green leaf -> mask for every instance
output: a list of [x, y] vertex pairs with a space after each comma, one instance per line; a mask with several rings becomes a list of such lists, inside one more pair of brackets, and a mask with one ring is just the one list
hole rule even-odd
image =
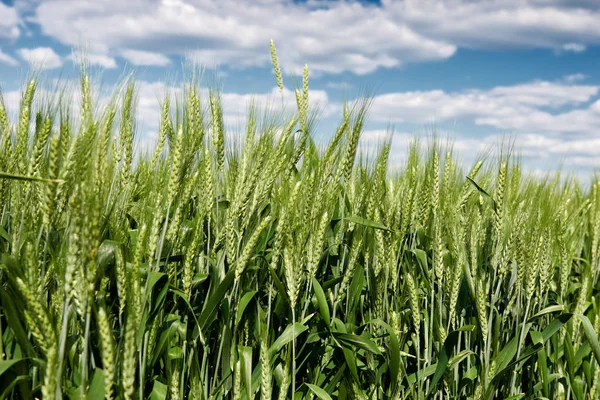
[[306, 385], [319, 399], [324, 400], [332, 400], [332, 399], [328, 393], [323, 389], [313, 384], [306, 383]]
[[308, 329], [308, 327], [298, 322], [294, 324], [289, 324], [282, 334], [276, 339], [269, 349], [269, 353], [272, 357], [284, 346], [291, 341], [296, 338], [301, 334]]
[[356, 314], [354, 311], [360, 303], [360, 301], [366, 281], [365, 280], [364, 267], [360, 263], [356, 263], [356, 264], [353, 276], [348, 292], [347, 302], [348, 308], [348, 322], [351, 322], [354, 318]]
[[390, 380], [394, 388], [397, 383], [399, 374], [400, 358], [400, 347], [398, 338], [394, 329], [390, 325], [379, 319], [376, 319], [369, 322], [383, 326], [388, 333], [390, 342], [389, 355], [389, 360]]
[[24, 382], [32, 379], [29, 375], [19, 375], [19, 376], [12, 378], [2, 393], [0, 393], [0, 399], [8, 399], [10, 394], [16, 386], [20, 389], [21, 398], [27, 399], [32, 398], [31, 393], [29, 389], [30, 386]]
[[428, 262], [427, 255], [425, 251], [421, 249], [413, 249], [409, 251], [415, 255], [416, 259], [420, 266], [422, 271], [427, 271], [428, 269]]
[[393, 230], [380, 223], [360, 217], [356, 216], [349, 216], [344, 218], [345, 221], [349, 222], [353, 222], [353, 223], [376, 229], [387, 230], [385, 231], [393, 232]]
[[4, 239], [8, 242], [12, 241], [11, 240], [10, 237], [8, 233], [4, 228], [5, 227], [0, 226], [0, 237]]
[[209, 276], [209, 274], [197, 273], [192, 280], [192, 286], [196, 286], [206, 281]]
[[503, 370], [512, 360], [515, 356], [517, 352], [518, 347], [518, 337], [515, 337], [509, 341], [502, 349], [495, 358], [496, 366], [497, 370]]
[[562, 326], [570, 320], [573, 314], [569, 313], [565, 313], [560, 315], [556, 318], [549, 324], [546, 327], [542, 332], [544, 342], [551, 338]]
[[482, 188], [471, 178], [467, 176], [466, 178], [471, 184], [475, 186], [475, 187], [491, 205], [494, 211], [497, 211], [497, 207], [496, 203], [490, 194], [489, 194]]
[[81, 396], [79, 387], [70, 387], [65, 390], [65, 394], [68, 396], [69, 400], [81, 400]]
[[239, 326], [242, 317], [245, 310], [255, 295], [256, 295], [257, 291], [247, 291], [242, 297], [239, 301], [238, 306], [236, 312], [236, 320], [235, 322], [236, 326]]
[[95, 368], [88, 392], [88, 399], [101, 399], [105, 398], [105, 382], [103, 370], [99, 368]]
[[467, 325], [469, 326], [462, 327], [456, 330], [449, 333], [443, 345], [438, 358], [437, 365], [434, 376], [431, 383], [430, 390], [428, 397], [435, 393], [437, 384], [447, 369], [451, 354], [458, 340], [459, 333], [463, 331], [471, 331], [475, 329], [475, 325]]
[[600, 344], [598, 338], [598, 333], [596, 333], [590, 321], [586, 316], [582, 315], [577, 315], [581, 320], [584, 333], [591, 347], [595, 357], [598, 364], [600, 364]]
[[114, 265], [116, 258], [116, 252], [119, 251], [120, 243], [116, 241], [107, 239], [102, 242], [97, 251], [96, 258], [100, 273], [106, 269], [110, 265]]
[[165, 400], [167, 397], [168, 386], [155, 379], [154, 382], [152, 391], [150, 395], [150, 400]]
[[381, 353], [376, 344], [371, 340], [363, 336], [360, 336], [353, 334], [334, 332], [332, 332], [333, 336], [340, 342], [360, 348], [375, 354], [380, 355]]
[[[220, 211], [220, 210], [224, 210], [229, 208], [230, 206], [230, 201], [225, 199], [223, 199], [215, 202], [214, 208], [215, 208]], [[216, 198], [215, 199], [216, 201]]]
[[152, 271], [150, 271], [147, 278], [147, 288], [146, 293], [147, 301], [150, 305], [149, 309], [145, 308], [142, 315], [141, 322], [138, 328], [138, 332], [136, 340], [139, 345], [142, 342], [148, 320], [152, 319], [152, 315], [156, 314], [162, 306], [169, 288], [167, 275], [163, 273]]
[[[539, 367], [541, 373], [542, 381], [542, 389], [545, 397], [547, 398], [549, 395], [549, 383], [550, 383], [548, 367], [547, 362], [547, 356], [545, 350], [541, 349], [538, 353], [537, 359], [537, 363]], [[541, 343], [543, 340], [541, 333], [534, 331], [529, 333], [532, 338], [534, 344]]]
[[346, 364], [348, 367], [353, 377], [358, 381], [359, 379], [358, 374], [358, 370], [356, 364], [355, 355], [351, 349], [342, 346], [342, 350]]
[[[160, 272], [150, 271], [148, 275], [147, 282], [147, 288], [146, 293], [150, 298], [151, 308], [151, 312], [155, 312], [162, 303], [166, 294], [168, 287], [165, 283], [167, 282], [168, 278], [166, 274]], [[152, 296], [154, 287], [159, 287], [160, 289], [156, 296]], [[162, 286], [156, 286], [161, 282]]]
[[543, 337], [541, 333], [542, 332], [534, 331], [530, 331], [529, 333], [533, 343], [536, 344], [543, 344]]
[[183, 300], [194, 320], [199, 330], [200, 330], [200, 326], [196, 315], [193, 308], [189, 302], [186, 295], [181, 290], [174, 288], [170, 288], [170, 291], [174, 294], [178, 296]]
[[564, 305], [553, 305], [555, 306], [550, 306], [545, 308], [536, 314], [531, 317], [530, 317], [528, 321], [532, 321], [532, 320], [544, 315], [555, 312], [559, 311], [563, 311], [565, 309]]
[[289, 298], [287, 294], [287, 292], [283, 284], [274, 270], [269, 267], [268, 269], [276, 289], [280, 296], [285, 302], [289, 304]]
[[471, 355], [476, 354], [470, 350], [466, 349], [460, 352], [450, 359], [448, 363], [448, 368], [452, 368]]
[[477, 378], [478, 374], [477, 367], [475, 366], [473, 366], [466, 372], [464, 377], [473, 381], [474, 380]]
[[173, 346], [175, 347], [171, 347], [168, 352], [168, 358], [171, 360], [182, 359], [183, 357], [183, 351], [181, 347], [179, 346]]
[[575, 362], [574, 351], [571, 334], [567, 329], [564, 341], [564, 353], [567, 363], [567, 373], [573, 392], [575, 398], [579, 400], [583, 400], [583, 392], [580, 386], [576, 381], [577, 376], [576, 369], [577, 371], [577, 366]]
[[13, 174], [2, 172], [0, 172], [0, 179], [4, 178], [5, 179], [9, 179], [23, 181], [31, 181], [47, 183], [62, 183], [65, 181], [58, 179], [48, 179], [36, 177]]
[[575, 356], [576, 365], [580, 365], [587, 360], [583, 360], [589, 356], [592, 351], [590, 344], [586, 342], [583, 342], [579, 347], [579, 348], [576, 353]]
[[247, 398], [252, 400], [252, 348], [245, 346], [238, 346], [238, 351], [242, 369], [242, 375], [244, 383], [246, 390]]
[[339, 276], [339, 277], [332, 279], [323, 283], [322, 288], [325, 290], [327, 290], [342, 282], [343, 280], [343, 276]]
[[423, 370], [423, 369], [420, 370], [414, 373], [409, 375], [406, 377], [407, 381], [410, 385], [414, 384], [417, 380], [422, 380], [428, 377], [429, 376], [434, 374], [437, 369], [437, 363], [430, 365]]
[[28, 361], [27, 360], [27, 358], [21, 358], [21, 359], [1, 360], [0, 361], [0, 377], [8, 370], [20, 363]]
[[324, 321], [329, 329], [331, 323], [330, 319], [330, 315], [329, 306], [323, 289], [317, 280], [312, 276], [312, 283], [317, 301], [320, 313]]
[[198, 319], [198, 323], [200, 328], [201, 336], [202, 337], [202, 333], [206, 331], [208, 327], [212, 322], [215, 316], [217, 311], [220, 307], [223, 299], [233, 283], [235, 275], [235, 270], [231, 269], [217, 288], [204, 304], [204, 307]]
[[572, 315], [573, 314], [567, 313], [558, 316], [549, 324], [548, 324], [541, 334], [543, 341], [535, 344], [526, 348], [517, 360], [512, 361], [504, 368], [499, 370], [490, 382], [490, 383], [484, 397], [486, 399], [493, 399], [493, 394], [498, 384], [505, 375], [510, 372], [515, 365], [529, 358], [538, 352], [543, 348], [543, 344], [559, 331], [561, 327], [571, 319]]
[[[14, 336], [23, 352], [28, 356], [36, 356], [36, 351], [29, 340], [27, 331], [24, 328], [21, 322], [21, 317], [22, 313], [16, 307], [17, 300], [10, 296], [6, 290], [5, 290], [3, 285], [0, 285], [0, 299], [3, 311], [6, 317], [7, 324], [13, 332]], [[23, 303], [22, 307], [24, 307]]]

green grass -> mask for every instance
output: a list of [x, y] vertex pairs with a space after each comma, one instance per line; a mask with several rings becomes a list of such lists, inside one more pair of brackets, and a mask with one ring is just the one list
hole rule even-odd
[[345, 107], [339, 127], [325, 146], [316, 146], [311, 134], [316, 114], [308, 108], [308, 72], [305, 68], [302, 88], [297, 91], [297, 112], [259, 118], [258, 109], [249, 108], [247, 128], [236, 145], [228, 144], [218, 92], [202, 98], [197, 80], [189, 81], [177, 102], [163, 102], [157, 146], [147, 155], [135, 154], [135, 82], [127, 81], [105, 107], [95, 105], [85, 70], [81, 80], [81, 105], [74, 109], [67, 97], [38, 99], [35, 79], [24, 90], [18, 119], [9, 122], [3, 105], [0, 109], [0, 394], [5, 398], [234, 399], [271, 398], [367, 399], [518, 398], [587, 399], [599, 396], [600, 184], [596, 178], [588, 185], [560, 177], [540, 179], [525, 174], [512, 152], [484, 159], [464, 171], [449, 149], [435, 141], [424, 148], [414, 143], [402, 171], [388, 173], [389, 141], [381, 144], [377, 156], [368, 160], [360, 155], [358, 144], [370, 103], [368, 99]]

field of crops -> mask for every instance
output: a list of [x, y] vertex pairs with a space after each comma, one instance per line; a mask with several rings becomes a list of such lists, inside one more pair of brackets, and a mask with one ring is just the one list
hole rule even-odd
[[[580, 182], [562, 177], [534, 178], [524, 172], [512, 151], [499, 152], [463, 170], [450, 149], [435, 141], [412, 145], [402, 171], [389, 173], [390, 142], [382, 142], [376, 157], [362, 157], [358, 143], [369, 108], [369, 99], [346, 106], [328, 144], [316, 144], [311, 135], [316, 115], [308, 106], [308, 69], [296, 94], [297, 106], [286, 113], [265, 114], [250, 106], [245, 133], [226, 132], [218, 91], [202, 96], [198, 80], [189, 79], [177, 103], [164, 97], [157, 144], [148, 155], [135, 153], [135, 82], [130, 79], [116, 89], [112, 99], [100, 107], [84, 70], [80, 83], [80, 104], [68, 96], [38, 96], [37, 79], [25, 86], [17, 119], [8, 118], [3, 102], [0, 111], [0, 396], [18, 399], [229, 399], [389, 399], [503, 398], [596, 399], [600, 397], [600, 281], [600, 182]], [[277, 84], [284, 87], [273, 52]]]

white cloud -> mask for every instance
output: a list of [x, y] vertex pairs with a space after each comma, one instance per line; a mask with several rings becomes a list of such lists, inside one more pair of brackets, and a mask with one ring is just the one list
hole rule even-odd
[[572, 83], [581, 81], [586, 79], [587, 77], [588, 76], [582, 73], [576, 73], [574, 74], [568, 75], [563, 78], [564, 81], [568, 83]]
[[569, 156], [565, 161], [566, 165], [578, 167], [582, 167], [588, 169], [596, 169], [600, 168], [600, 158], [596, 157], [585, 157], [577, 156], [573, 157]]
[[600, 86], [588, 85], [579, 85], [557, 82], [538, 81], [512, 86], [500, 86], [487, 90], [468, 90], [456, 92], [447, 92], [440, 90], [401, 92], [378, 95], [374, 97], [370, 115], [372, 119], [382, 122], [399, 122], [421, 124], [437, 121], [450, 121], [458, 119], [471, 120], [480, 125], [486, 125], [505, 130], [512, 130], [520, 132], [542, 132], [556, 134], [564, 133], [594, 135], [600, 122], [600, 101], [595, 101], [586, 107], [580, 106], [594, 100], [600, 90]]
[[18, 52], [22, 59], [29, 63], [34, 68], [40, 67], [43, 69], [53, 69], [62, 66], [62, 59], [52, 48], [48, 47], [38, 47], [33, 49], [25, 48], [19, 49]]
[[20, 21], [17, 10], [4, 4], [5, 3], [0, 2], [0, 40], [5, 39], [17, 39], [20, 35], [20, 31], [18, 25]]
[[135, 65], [155, 66], [159, 66], [163, 67], [167, 65], [171, 62], [169, 58], [159, 53], [129, 49], [125, 49], [120, 52], [121, 56], [129, 61]]
[[557, 83], [545, 81], [537, 81], [535, 82], [511, 86], [498, 86], [487, 92], [492, 97], [499, 99], [506, 99], [521, 104], [533, 106], [539, 106], [558, 107], [571, 104], [579, 104], [589, 100], [598, 93], [600, 87], [589, 85], [565, 85], [561, 83]]
[[19, 65], [19, 63], [16, 59], [9, 55], [5, 53], [0, 49], [0, 63], [2, 63], [7, 64], [11, 66], [15, 66]]
[[[513, 136], [515, 154], [521, 156], [525, 167], [528, 172], [534, 173], [543, 169], [547, 172], [552, 171], [562, 162], [568, 172], [577, 172], [580, 179], [587, 179], [591, 169], [600, 167], [600, 160], [597, 156], [597, 150], [600, 146], [600, 137], [589, 139], [578, 139], [550, 138], [543, 135], [523, 133]], [[506, 143], [507, 136], [496, 134], [483, 137], [470, 137], [458, 134], [447, 135], [448, 143], [444, 135], [439, 143], [444, 149], [447, 142], [461, 162], [462, 167], [467, 168], [475, 162], [480, 155], [487, 154], [493, 156], [498, 155], [499, 143]], [[416, 139], [423, 145], [431, 144], [432, 140], [431, 136], [416, 133], [393, 133], [390, 152], [389, 165], [392, 170], [403, 167], [407, 156], [410, 144]], [[389, 132], [385, 130], [368, 130], [363, 133], [359, 147], [360, 151], [370, 156], [374, 155], [384, 139], [388, 137]], [[492, 152], [488, 153], [491, 148]]]
[[[282, 94], [277, 87], [268, 92], [255, 94], [243, 94], [231, 92], [222, 92], [220, 96], [222, 101], [225, 121], [228, 125], [235, 126], [242, 124], [245, 120], [249, 106], [252, 102], [261, 112], [266, 110], [270, 112], [279, 113], [283, 110], [290, 112], [296, 111], [296, 102], [294, 93], [286, 88]], [[162, 82], [137, 81], [138, 93], [138, 118], [147, 127], [154, 128], [158, 126], [160, 111], [160, 104], [168, 91], [171, 96], [182, 96], [182, 88], [169, 86]], [[309, 104], [312, 109], [317, 108], [321, 110], [321, 117], [325, 118], [339, 110], [339, 106], [330, 103], [326, 92], [321, 90], [309, 90]], [[207, 105], [208, 97], [208, 89], [203, 88], [201, 92], [202, 102]]]
[[[496, 119], [507, 124], [514, 124], [514, 120], [530, 114], [535, 117], [541, 107], [571, 106], [584, 105], [570, 111], [547, 114], [551, 120], [530, 129], [515, 129], [511, 136], [515, 141], [515, 148], [523, 157], [525, 167], [530, 171], [555, 168], [562, 159], [566, 170], [575, 171], [584, 179], [592, 169], [600, 166], [597, 155], [600, 148], [600, 135], [595, 129], [600, 123], [600, 100], [593, 100], [599, 89], [593, 86], [546, 82], [534, 82], [507, 87], [499, 87], [484, 91], [473, 90], [454, 93], [440, 91], [420, 92], [420, 97], [414, 94], [397, 93], [406, 103], [399, 102], [395, 106], [403, 116], [405, 121], [419, 126], [413, 129], [404, 126], [402, 131], [394, 131], [390, 159], [391, 167], [398, 167], [404, 162], [409, 143], [422, 132], [421, 124], [428, 122], [427, 118], [435, 113], [435, 105], [445, 110], [446, 122], [462, 117], [472, 120]], [[221, 92], [228, 135], [235, 135], [244, 130], [248, 106], [252, 100], [262, 109], [266, 107], [277, 115], [283, 107], [288, 111], [295, 111], [295, 100], [293, 92], [286, 90], [281, 94], [276, 87], [272, 90], [254, 95], [228, 92]], [[173, 87], [161, 82], [138, 81], [137, 121], [138, 145], [139, 150], [151, 149], [155, 142], [160, 112], [160, 104], [167, 90], [180, 97], [183, 93], [181, 86]], [[438, 137], [443, 144], [448, 138], [467, 169], [476, 156], [489, 149], [497, 149], [505, 136], [499, 133], [477, 135], [472, 131], [470, 136], [459, 132], [446, 133], [440, 123]], [[325, 91], [314, 90], [309, 93], [312, 107], [320, 106], [324, 117], [331, 116], [335, 119], [341, 114], [340, 105], [330, 101]], [[389, 130], [367, 128], [361, 139], [360, 149], [371, 156], [385, 138], [389, 137]], [[18, 108], [20, 91], [7, 91], [3, 95], [14, 122]], [[377, 96], [374, 100], [371, 110], [367, 117], [367, 125], [377, 120], [386, 122]], [[74, 91], [72, 104], [76, 107], [79, 102], [77, 82], [69, 87]], [[100, 104], [105, 104], [110, 94], [103, 92], [99, 94]], [[553, 129], [553, 125], [579, 127], [579, 130]], [[207, 90], [202, 88], [202, 105], [207, 106]], [[499, 124], [494, 132], [507, 132], [505, 125]], [[40, 95], [43, 99], [44, 88], [40, 88]], [[496, 112], [505, 113], [504, 117], [497, 116]], [[568, 93], [568, 87], [573, 88], [573, 93]], [[547, 98], [544, 102], [536, 97]], [[412, 104], [405, 106], [412, 99]]]
[[[257, 108], [257, 116], [261, 118], [266, 110], [276, 116], [281, 115], [289, 116], [289, 113], [296, 111], [295, 95], [287, 89], [282, 94], [276, 87], [269, 91], [257, 94], [243, 94], [223, 91], [220, 95], [222, 101], [225, 124], [229, 127], [232, 133], [237, 133], [245, 127], [248, 108], [252, 102]], [[158, 127], [161, 111], [161, 104], [167, 93], [170, 97], [171, 103], [174, 108], [176, 98], [182, 99], [183, 93], [182, 85], [173, 86], [161, 81], [151, 81], [137, 80], [136, 85], [136, 115], [138, 134], [141, 147], [153, 145], [152, 141]], [[326, 117], [339, 110], [337, 105], [329, 103], [326, 91], [314, 90], [309, 90], [309, 102], [312, 109], [318, 108], [322, 111], [321, 116]], [[92, 81], [95, 108], [100, 110], [107, 105], [113, 94], [110, 87], [103, 87], [98, 81]], [[65, 85], [70, 104], [75, 108], [73, 115], [76, 122], [79, 114], [76, 108], [80, 106], [80, 93], [79, 82], [75, 79], [71, 81], [60, 80]], [[21, 90], [11, 90], [2, 92], [8, 111], [14, 119], [17, 115], [21, 94]], [[44, 86], [40, 86], [36, 92], [36, 99], [54, 98], [55, 93]], [[209, 92], [204, 86], [200, 91], [202, 108], [208, 107]], [[49, 86], [53, 87], [58, 83], [54, 79]]]
[[21, 95], [20, 91], [16, 90], [9, 90], [7, 91], [3, 91], [0, 93], [8, 114], [9, 118], [14, 122], [18, 111]]
[[231, 64], [239, 67], [266, 66], [270, 61], [268, 42], [271, 37], [275, 38], [283, 68], [299, 71], [306, 61], [314, 71], [334, 72], [351, 71], [361, 74], [369, 73], [380, 67], [396, 67], [408, 61], [438, 60], [450, 57], [457, 48], [443, 40], [433, 40], [416, 32], [404, 23], [391, 20], [385, 10], [352, 2], [324, 3], [324, 7], [315, 7], [313, 3], [299, 4], [288, 1], [252, 2], [196, 0], [185, 3], [179, 0], [147, 1], [138, 0], [116, 3], [108, 0], [92, 1], [49, 0], [40, 3], [36, 11], [35, 20], [40, 24], [42, 32], [68, 45], [77, 45], [82, 39], [88, 42], [91, 50], [105, 54], [117, 54], [125, 49], [157, 53], [164, 55], [189, 54], [206, 65]]
[[328, 82], [326, 85], [327, 89], [328, 88], [339, 90], [347, 90], [351, 88], [352, 88], [353, 85], [348, 82], [344, 81], [340, 81], [342, 82]]
[[598, 43], [600, 39], [600, 28], [597, 22], [600, 15], [600, 11], [597, 6], [582, 7], [574, 2], [568, 2], [560, 0], [517, 0], [495, 1], [447, 0], [407, 0], [400, 2], [392, 0], [382, 0], [385, 6], [394, 17], [401, 18], [421, 33], [435, 39], [442, 37], [459, 46], [475, 48], [534, 47], [553, 49], [583, 46], [588, 43]]
[[580, 43], [567, 43], [562, 46], [563, 51], [568, 51], [578, 53], [585, 51], [587, 47], [584, 45]]
[[[512, 134], [516, 148], [524, 158], [528, 167], [547, 165], [553, 168], [562, 160], [565, 167], [581, 171], [599, 167], [600, 134], [597, 129], [600, 124], [600, 86], [579, 84], [585, 75], [575, 74], [556, 82], [538, 81], [509, 86], [500, 86], [485, 90], [474, 89], [452, 92], [437, 90], [390, 93], [374, 97], [368, 120], [383, 123], [399, 123], [405, 131], [411, 127], [416, 130], [434, 121], [439, 132], [458, 121], [460, 127], [463, 123], [487, 126], [483, 134], [477, 137], [467, 137], [458, 133], [449, 134], [454, 139], [454, 148], [469, 161], [473, 160], [477, 153], [497, 146], [503, 137], [499, 132]], [[396, 163], [402, 162], [411, 134], [394, 134], [392, 153]], [[384, 137], [386, 131], [370, 130], [365, 133], [365, 146]], [[473, 136], [474, 131], [469, 129]]]
[[117, 64], [115, 59], [106, 55], [100, 54], [85, 54], [85, 55], [73, 53], [66, 57], [74, 63], [78, 64], [84, 59], [91, 65], [97, 65], [103, 68], [112, 69], [116, 68]]
[[[296, 110], [295, 95], [289, 90], [285, 89], [282, 94], [275, 86], [271, 91], [255, 94], [244, 94], [229, 92], [221, 92], [220, 95], [223, 107], [224, 121], [227, 134], [233, 141], [239, 133], [245, 131], [248, 107], [253, 103], [257, 108], [257, 117], [262, 117], [266, 112], [276, 118], [283, 115], [287, 116]], [[183, 91], [181, 86], [171, 86], [159, 81], [154, 82], [144, 81], [136, 81], [137, 99], [138, 143], [140, 149], [151, 149], [156, 142], [158, 125], [162, 102], [168, 92], [171, 100], [171, 104], [175, 104], [175, 97], [181, 98]], [[321, 117], [326, 117], [339, 110], [338, 106], [329, 102], [326, 91], [309, 90], [309, 102], [312, 109], [317, 108], [322, 109]], [[201, 88], [201, 106], [208, 107], [209, 92], [207, 88]]]
[[442, 60], [451, 57], [458, 47], [496, 49], [503, 48], [545, 48], [560, 51], [583, 51], [589, 45], [600, 44], [600, 8], [559, 0], [518, 0], [496, 1], [448, 0], [383, 0], [381, 7], [353, 1], [309, 1], [301, 3], [284, 0], [245, 2], [226, 0], [215, 2], [211, 0], [132, 0], [125, 2], [106, 0], [47, 0], [38, 3], [33, 20], [40, 24], [42, 32], [67, 45], [77, 45], [82, 39], [88, 41], [92, 52], [110, 57], [118, 56], [125, 51], [139, 52], [126, 58], [144, 65], [165, 65], [169, 56], [187, 54], [204, 65], [227, 64], [240, 68], [269, 65], [268, 41], [272, 37], [278, 47], [281, 63], [287, 72], [300, 72], [306, 61], [314, 72], [338, 73], [348, 71], [360, 74], [368, 74], [380, 68], [395, 68], [409, 62]]

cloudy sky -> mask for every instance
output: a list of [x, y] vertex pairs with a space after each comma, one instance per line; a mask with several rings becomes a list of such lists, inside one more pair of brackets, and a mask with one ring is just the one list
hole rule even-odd
[[[31, 66], [43, 68], [48, 79], [77, 77], [78, 65], [73, 50], [85, 47], [89, 62], [101, 70], [103, 83], [109, 86], [123, 76], [123, 70], [135, 70], [139, 85], [140, 143], [152, 143], [157, 120], [157, 102], [167, 85], [178, 85], [186, 59], [217, 71], [227, 114], [231, 119], [242, 116], [251, 95], [263, 104], [281, 104], [270, 65], [269, 38], [275, 39], [287, 89], [293, 89], [306, 62], [311, 70], [311, 100], [321, 108], [321, 118], [316, 135], [323, 141], [331, 134], [340, 117], [343, 101], [356, 99], [367, 91], [375, 94], [364, 139], [369, 144], [385, 136], [386, 126], [394, 127], [392, 162], [400, 162], [409, 138], [430, 132], [434, 126], [442, 136], [449, 136], [467, 163], [477, 152], [511, 134], [530, 171], [546, 171], [560, 165], [584, 178], [600, 167], [600, 2], [593, 0], [393, 0], [370, 1], [327, 0], [0, 0], [0, 80], [7, 103], [16, 98]], [[286, 91], [283, 97], [293, 105], [292, 91]]]

